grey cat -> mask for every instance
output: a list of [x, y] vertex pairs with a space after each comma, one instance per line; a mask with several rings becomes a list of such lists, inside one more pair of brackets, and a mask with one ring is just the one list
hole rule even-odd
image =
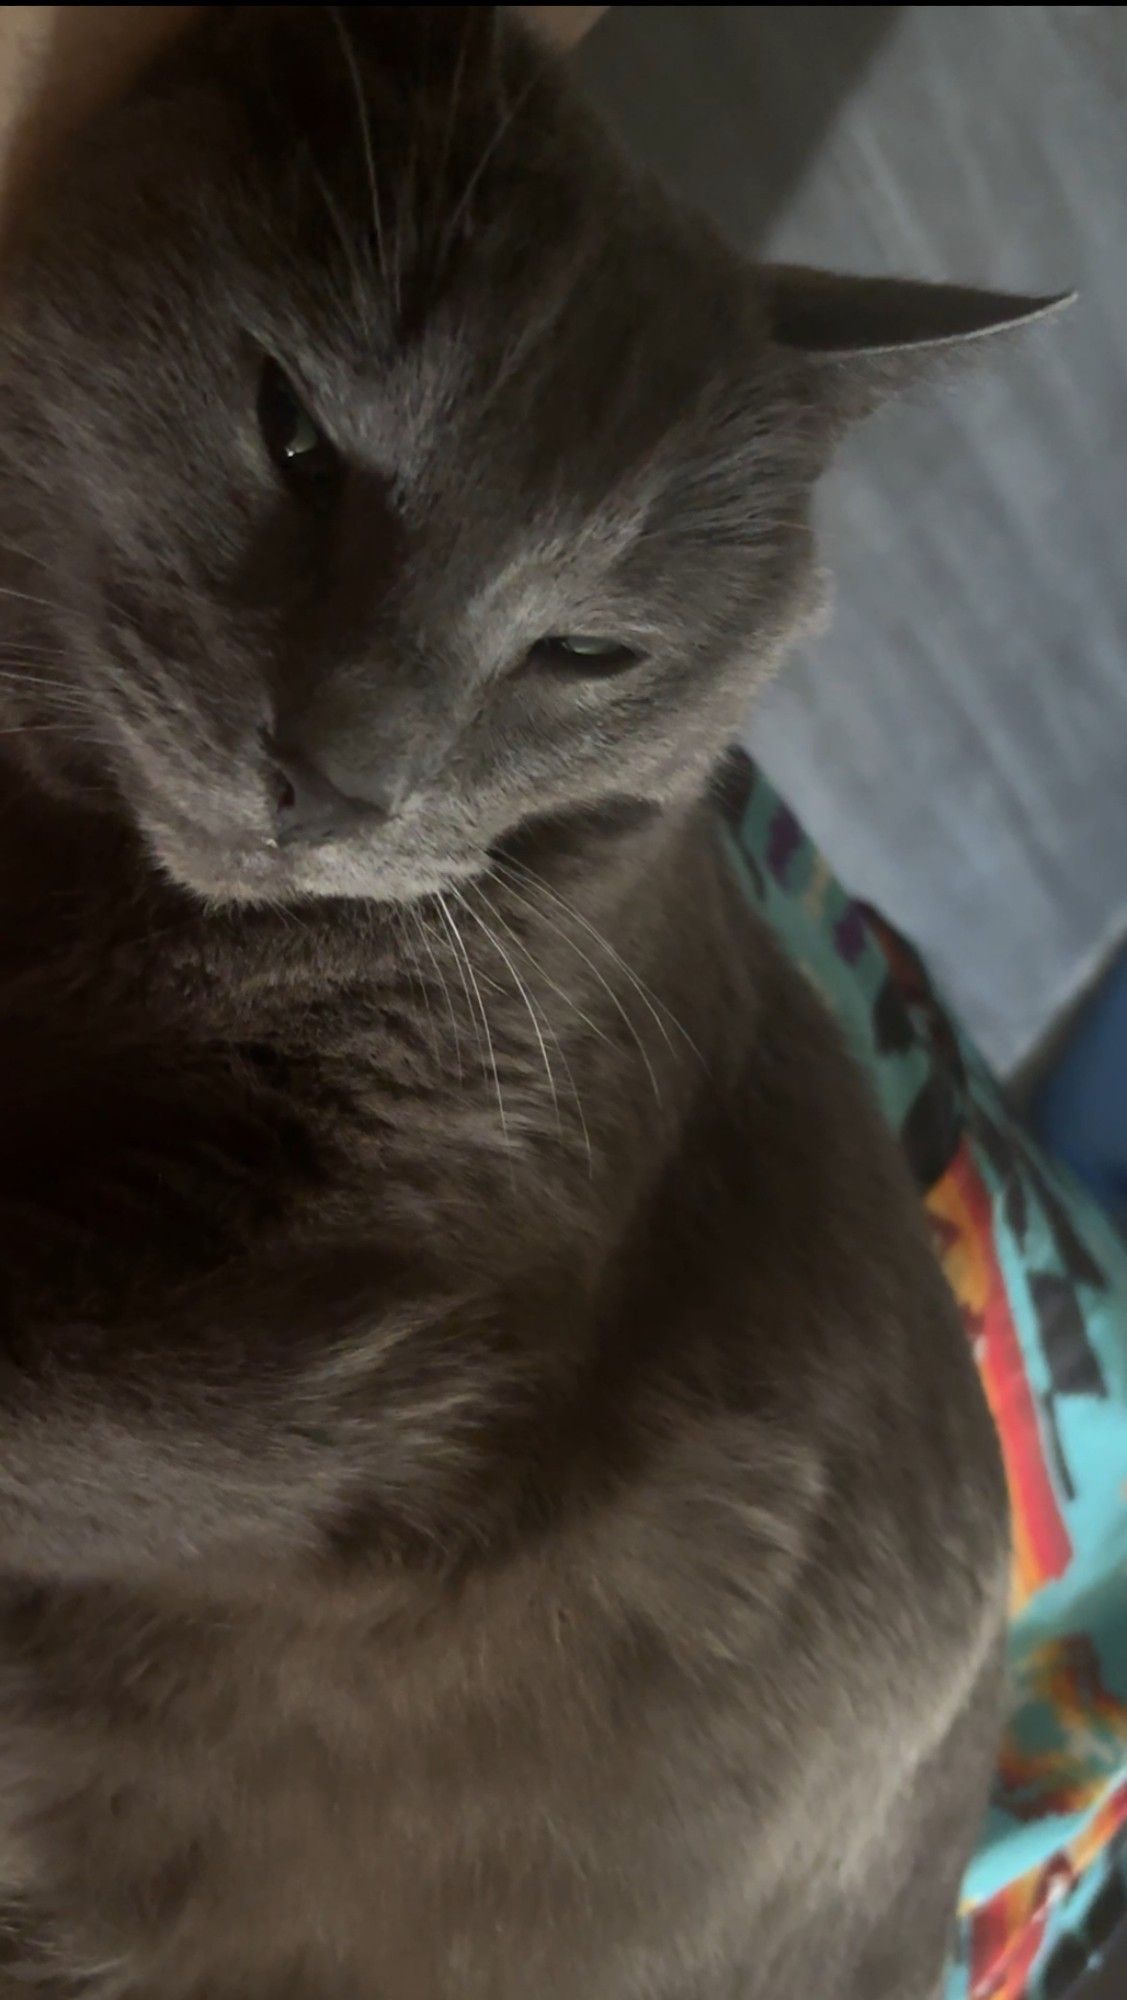
[[4, 591], [0, 1212], [5, 1268], [0, 1431], [0, 1988], [113, 2000], [933, 2000], [995, 1746], [1007, 1564], [1006, 1498], [989, 1418], [903, 1164], [821, 1007], [744, 906], [715, 837], [708, 778], [752, 688], [818, 603], [808, 497], [843, 425], [942, 345], [1035, 309], [944, 289], [751, 271], [626, 167], [540, 55], [490, 9], [218, 9], [82, 141], [14, 249], [0, 314], [0, 528]]

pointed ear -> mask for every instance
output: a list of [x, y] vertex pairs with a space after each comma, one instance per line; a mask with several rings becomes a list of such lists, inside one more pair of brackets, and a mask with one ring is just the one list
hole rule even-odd
[[829, 399], [844, 420], [859, 416], [939, 365], [944, 359], [1053, 314], [1076, 299], [1073, 291], [1033, 298], [912, 280], [860, 277], [788, 266], [768, 266], [761, 272], [770, 329], [776, 344], [807, 359], [822, 379]]

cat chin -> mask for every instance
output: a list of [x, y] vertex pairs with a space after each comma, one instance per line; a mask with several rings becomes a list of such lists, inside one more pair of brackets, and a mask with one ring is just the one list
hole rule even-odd
[[186, 837], [182, 831], [148, 821], [140, 828], [153, 861], [168, 880], [209, 906], [273, 907], [299, 901], [342, 899], [401, 904], [450, 890], [480, 874], [488, 865], [488, 857], [476, 853], [433, 863], [380, 858], [369, 849], [353, 849], [342, 843], [304, 850], [288, 850], [265, 841], [222, 840], [204, 835]]

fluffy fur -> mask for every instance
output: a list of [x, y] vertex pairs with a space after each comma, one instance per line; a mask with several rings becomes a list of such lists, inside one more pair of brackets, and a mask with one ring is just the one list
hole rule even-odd
[[[0, 1194], [5, 1277], [0, 1420], [0, 1871], [12, 1992], [116, 2000], [933, 2000], [993, 1748], [1007, 1562], [1002, 1476], [969, 1356], [897, 1154], [818, 1004], [744, 908], [714, 840], [706, 780], [752, 686], [817, 600], [807, 498], [861, 375], [784, 339], [771, 288], [629, 172], [553, 74], [489, 9], [221, 9], [88, 136], [29, 225], [6, 284], [0, 335], [0, 527], [4, 592]], [[331, 505], [309, 506], [278, 477], [255, 416], [263, 357], [281, 365], [340, 457]], [[331, 837], [278, 838], [278, 744], [359, 806]], [[639, 657], [614, 675], [543, 661], [540, 639], [607, 635]]]

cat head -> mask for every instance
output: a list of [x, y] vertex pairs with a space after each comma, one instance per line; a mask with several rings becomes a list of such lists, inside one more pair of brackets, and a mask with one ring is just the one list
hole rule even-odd
[[532, 818], [691, 794], [818, 593], [807, 506], [839, 427], [938, 345], [1029, 315], [1038, 302], [746, 269], [718, 239], [625, 165], [546, 60], [494, 9], [222, 8], [87, 135], [40, 208], [13, 263], [0, 338], [0, 534], [12, 655], [7, 701], [42, 779], [92, 792], [134, 821], [157, 862], [183, 886], [216, 901], [338, 896], [408, 899], [476, 873], [503, 839]]

